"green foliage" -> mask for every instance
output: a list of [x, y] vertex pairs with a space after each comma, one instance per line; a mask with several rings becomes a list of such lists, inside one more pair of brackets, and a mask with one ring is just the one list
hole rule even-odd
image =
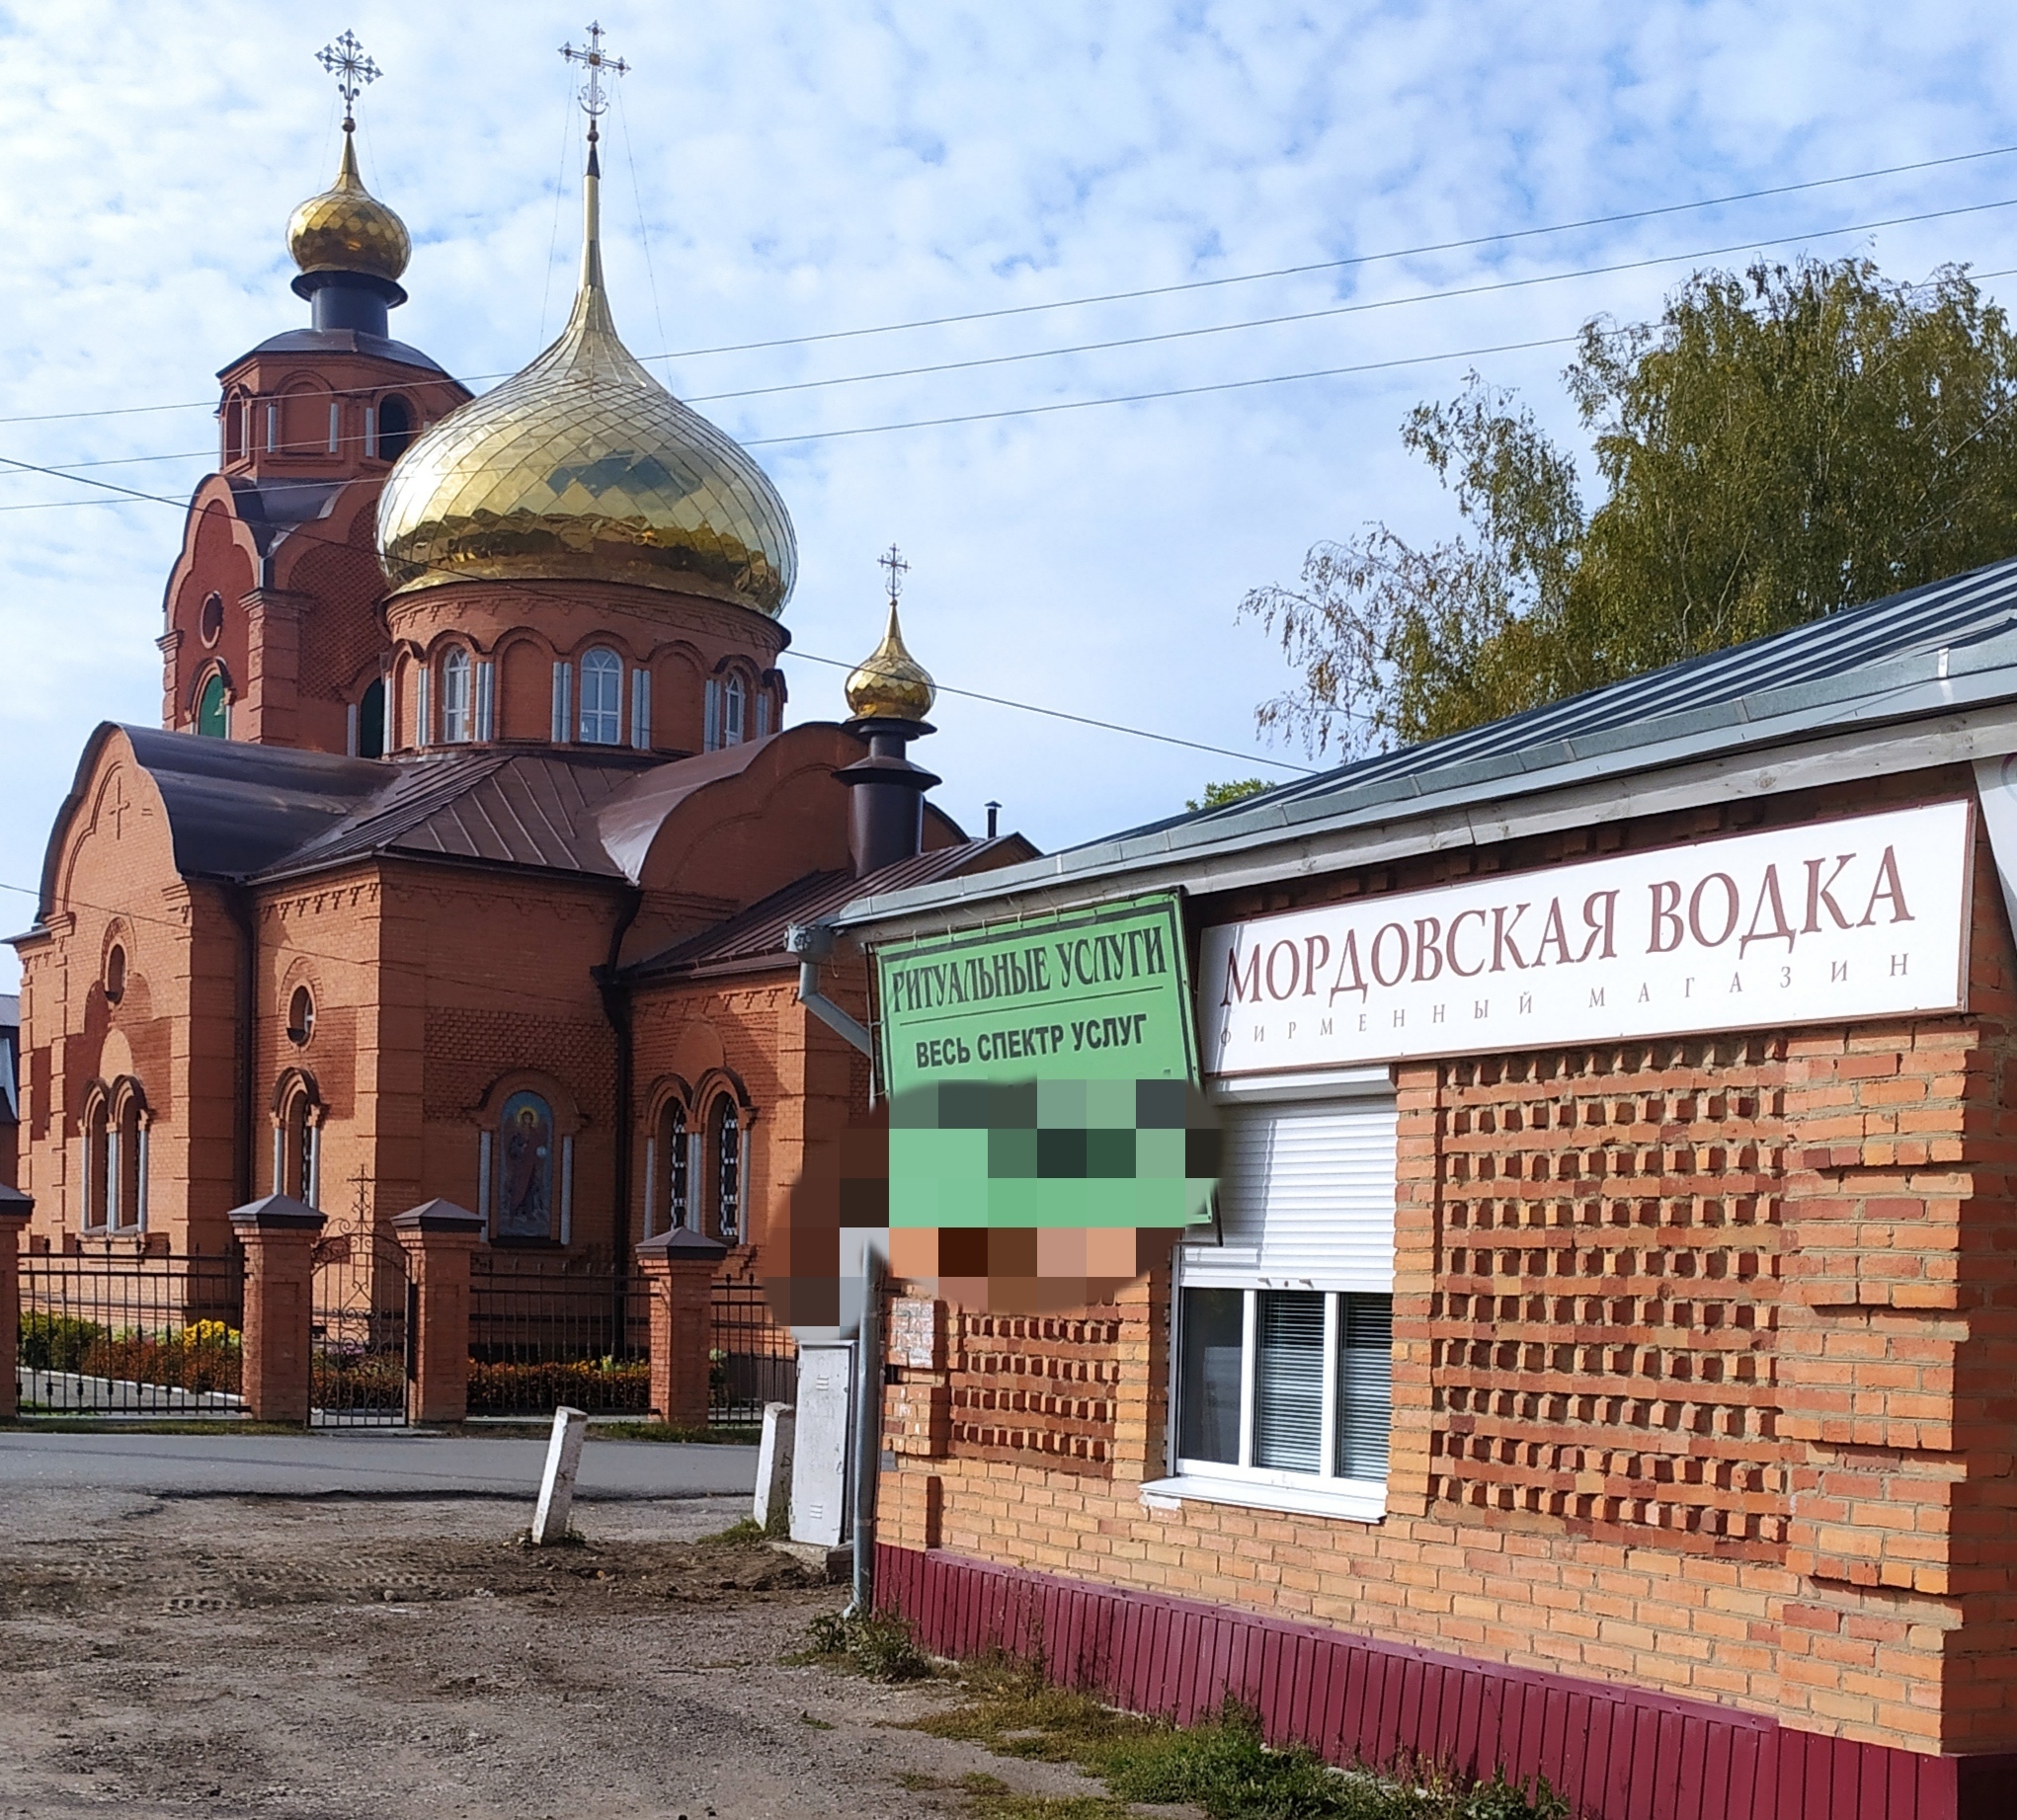
[[111, 1339], [111, 1330], [99, 1323], [75, 1317], [51, 1314], [45, 1311], [24, 1308], [20, 1314], [18, 1359], [21, 1367], [32, 1370], [73, 1373], [83, 1370], [83, 1360], [92, 1346]]
[[194, 1392], [237, 1392], [240, 1382], [240, 1333], [223, 1322], [208, 1319], [152, 1332], [140, 1329], [116, 1330], [102, 1323], [25, 1308], [19, 1321], [19, 1365], [30, 1370], [67, 1373], [172, 1387]]
[[1502, 1775], [1464, 1792], [1439, 1774], [1417, 1770], [1391, 1777], [1333, 1769], [1304, 1745], [1266, 1746], [1256, 1713], [1229, 1699], [1215, 1719], [1186, 1729], [1112, 1709], [1082, 1693], [1045, 1684], [1040, 1668], [1000, 1658], [966, 1667], [962, 1675], [966, 1701], [913, 1722], [931, 1735], [981, 1744], [1001, 1757], [1073, 1764], [1103, 1780], [1118, 1812], [1128, 1803], [1189, 1803], [1214, 1820], [1569, 1820], [1569, 1806], [1538, 1776], [1528, 1786], [1511, 1782]]
[[1416, 407], [1401, 434], [1453, 494], [1461, 529], [1449, 540], [1419, 548], [1383, 525], [1310, 551], [1297, 588], [1257, 588], [1240, 605], [1278, 636], [1301, 683], [1258, 709], [1259, 724], [1354, 754], [1444, 735], [2017, 553], [2017, 339], [1961, 269], [1945, 268], [1920, 286], [1885, 281], [1867, 260], [1700, 274], [1673, 295], [1657, 324], [1586, 323], [1565, 381], [1593, 446], [1604, 498], [1586, 514], [1573, 463], [1510, 394], [1472, 374], [1456, 400]]
[[809, 1645], [801, 1660], [822, 1661], [887, 1684], [928, 1679], [935, 1673], [931, 1659], [918, 1646], [908, 1622], [893, 1614], [850, 1615], [840, 1613], [815, 1616], [809, 1627]]
[[1193, 813], [1212, 809], [1261, 793], [1272, 787], [1266, 780], [1256, 776], [1244, 779], [1208, 783], [1205, 787], [1202, 799], [1186, 799], [1186, 809]]
[[766, 1531], [752, 1518], [745, 1518], [702, 1540], [708, 1543], [730, 1545], [742, 1545], [760, 1543], [766, 1540]]

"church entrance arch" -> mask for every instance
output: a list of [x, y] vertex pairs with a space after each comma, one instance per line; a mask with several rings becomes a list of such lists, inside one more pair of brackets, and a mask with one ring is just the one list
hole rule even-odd
[[407, 1423], [417, 1362], [413, 1350], [418, 1331], [417, 1290], [404, 1247], [388, 1234], [347, 1231], [323, 1237], [315, 1247], [311, 1308], [311, 1423], [316, 1426], [401, 1426]]

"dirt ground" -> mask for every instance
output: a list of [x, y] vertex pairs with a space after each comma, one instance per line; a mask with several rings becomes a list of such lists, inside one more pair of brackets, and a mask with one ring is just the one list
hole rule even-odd
[[782, 1659], [801, 1645], [809, 1619], [844, 1604], [846, 1589], [806, 1585], [798, 1567], [766, 1547], [703, 1542], [745, 1513], [743, 1499], [576, 1506], [587, 1546], [532, 1551], [513, 1543], [526, 1511], [489, 1500], [159, 1498], [119, 1492], [0, 1489], [0, 1820], [110, 1812], [136, 1820], [254, 1816], [276, 1820], [782, 1820], [963, 1814], [966, 1795], [920, 1785], [984, 1772], [1031, 1793], [1072, 1794], [1096, 1788], [1066, 1768], [1007, 1761], [896, 1726], [950, 1698], [940, 1686], [893, 1689]]

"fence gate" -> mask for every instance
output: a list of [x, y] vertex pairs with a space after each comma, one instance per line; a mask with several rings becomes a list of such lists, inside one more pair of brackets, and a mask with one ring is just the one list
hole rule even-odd
[[416, 1370], [413, 1348], [418, 1336], [417, 1294], [404, 1247], [385, 1234], [340, 1233], [321, 1238], [315, 1249], [311, 1312], [311, 1422], [318, 1426], [369, 1425], [396, 1426], [408, 1422], [409, 1398]]

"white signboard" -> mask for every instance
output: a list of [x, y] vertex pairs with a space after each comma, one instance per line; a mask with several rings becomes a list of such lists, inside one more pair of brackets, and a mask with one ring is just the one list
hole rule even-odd
[[1204, 930], [1198, 992], [1204, 1069], [1226, 1074], [1955, 1010], [1964, 1006], [1972, 848], [1972, 804], [1960, 801], [1728, 837], [1275, 915]]

